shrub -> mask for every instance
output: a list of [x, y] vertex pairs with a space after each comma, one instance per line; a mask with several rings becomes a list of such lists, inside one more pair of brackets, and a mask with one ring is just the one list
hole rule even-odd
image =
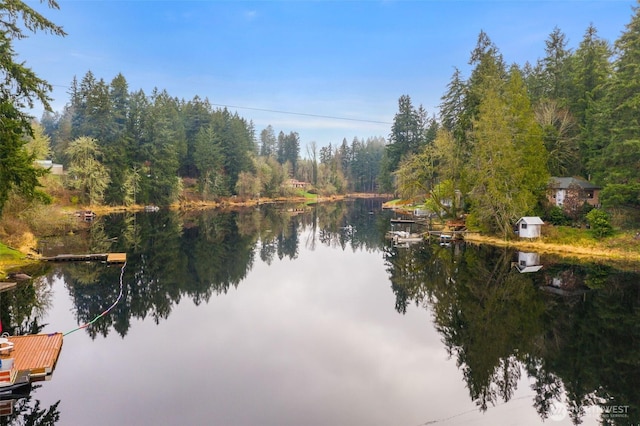
[[594, 236], [600, 238], [608, 236], [613, 233], [613, 228], [610, 221], [609, 215], [605, 211], [598, 209], [592, 209], [586, 216], [589, 225]]
[[561, 207], [557, 206], [554, 206], [548, 210], [544, 218], [545, 222], [547, 222], [556, 226], [560, 226], [569, 225], [571, 221], [569, 217], [565, 214]]

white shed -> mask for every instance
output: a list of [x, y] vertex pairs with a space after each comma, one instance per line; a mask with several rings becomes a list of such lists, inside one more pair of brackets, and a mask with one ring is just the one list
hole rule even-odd
[[544, 223], [540, 217], [522, 217], [516, 222], [517, 232], [520, 238], [537, 238], [541, 236], [541, 228]]

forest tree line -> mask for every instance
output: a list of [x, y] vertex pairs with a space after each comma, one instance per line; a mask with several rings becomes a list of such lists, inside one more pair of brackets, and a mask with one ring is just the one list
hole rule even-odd
[[130, 91], [125, 77], [120, 73], [108, 83], [88, 71], [79, 82], [75, 77], [70, 86], [70, 101], [61, 113], [45, 112], [40, 121], [41, 133], [51, 148], [47, 154], [65, 166], [68, 186], [79, 190], [83, 202], [94, 204], [128, 205], [135, 203], [166, 205], [177, 201], [182, 192], [183, 182], [196, 181], [198, 193], [204, 200], [235, 195], [246, 197], [286, 195], [288, 178], [310, 183], [312, 188], [324, 194], [342, 193], [346, 191], [374, 191], [385, 144], [384, 138], [354, 139], [349, 143], [344, 139], [340, 145], [317, 148], [313, 141], [307, 145], [308, 158], [301, 158], [301, 141], [297, 132], [278, 132], [270, 125], [257, 134], [254, 124], [226, 108], [214, 108], [208, 100], [197, 96], [187, 101], [170, 96], [165, 90], [154, 89], [149, 96], [141, 90]]
[[[406, 198], [422, 198], [433, 211], [454, 217], [467, 212], [469, 220], [490, 231], [505, 232], [517, 217], [543, 210], [549, 176], [582, 176], [603, 187], [601, 198], [603, 206], [638, 210], [640, 206], [640, 123], [637, 115], [640, 78], [636, 60], [640, 53], [640, 17], [636, 7], [629, 24], [613, 44], [599, 37], [594, 25], [588, 26], [576, 50], [569, 49], [567, 37], [556, 27], [545, 42], [545, 56], [533, 63], [508, 65], [488, 35], [481, 30], [469, 60], [471, 71], [467, 78], [456, 68], [445, 91], [437, 116], [413, 105], [409, 95], [401, 96], [388, 138], [355, 139], [318, 148], [314, 141], [305, 141], [306, 151], [301, 157], [301, 140], [295, 131], [277, 133], [270, 125], [258, 133], [251, 122], [225, 108], [214, 108], [208, 100], [197, 96], [187, 102], [172, 96], [164, 90], [131, 91], [122, 73], [107, 82], [88, 71], [79, 81], [74, 77], [69, 90], [70, 100], [62, 112], [46, 112], [38, 123], [29, 125], [20, 108], [32, 105], [35, 98], [48, 107], [47, 84], [29, 70], [9, 76], [18, 89], [2, 94], [3, 117], [8, 158], [17, 166], [3, 171], [2, 208], [12, 187], [30, 197], [40, 195], [33, 184], [42, 173], [28, 168], [28, 160], [48, 157], [66, 166], [66, 185], [77, 190], [83, 203], [167, 205], [180, 199], [184, 183], [195, 186], [202, 199], [239, 195], [245, 197], [286, 195], [288, 178], [309, 182], [314, 191], [328, 195], [347, 191], [394, 192]], [[41, 29], [64, 36], [63, 31], [39, 15], [30, 18], [31, 11], [13, 10], [16, 19], [37, 19]], [[13, 50], [1, 65], [6, 70], [19, 70], [12, 62]], [[24, 35], [5, 32], [9, 48], [12, 38]], [[21, 143], [15, 136], [28, 135]]]
[[581, 177], [602, 187], [600, 198], [603, 208], [636, 211], [640, 208], [640, 70], [640, 8], [635, 8], [631, 21], [613, 45], [598, 36], [595, 26], [589, 25], [576, 50], [569, 49], [566, 35], [556, 27], [545, 41], [545, 56], [533, 63], [507, 65], [499, 50], [486, 33], [481, 31], [470, 57], [471, 73], [466, 79], [459, 69], [455, 70], [442, 97], [438, 117], [428, 115], [422, 106], [415, 107], [407, 95], [401, 97], [383, 160], [380, 182], [385, 190], [397, 189], [404, 198], [418, 197], [426, 200], [431, 210], [452, 217], [468, 212], [468, 220], [487, 230], [506, 234], [515, 220], [524, 215], [538, 214], [544, 216], [552, 208], [545, 201], [550, 177]]

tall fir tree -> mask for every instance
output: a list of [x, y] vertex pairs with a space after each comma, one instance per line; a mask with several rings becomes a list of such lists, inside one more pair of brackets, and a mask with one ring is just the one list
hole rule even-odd
[[607, 143], [599, 159], [600, 169], [604, 184], [611, 184], [632, 185], [640, 182], [640, 121], [638, 111], [640, 103], [640, 67], [638, 67], [638, 58], [640, 58], [640, 7], [635, 7], [631, 21], [626, 25], [626, 29], [615, 43], [615, 52], [614, 73], [611, 82], [607, 87], [606, 104], [606, 113], [609, 132]]
[[207, 99], [202, 99], [196, 95], [193, 99], [183, 105], [182, 109], [182, 113], [184, 121], [185, 133], [187, 144], [186, 157], [181, 163], [180, 172], [182, 176], [189, 177], [197, 177], [198, 175], [196, 164], [197, 160], [195, 152], [196, 150], [196, 138], [202, 129], [209, 127], [211, 123], [213, 110], [211, 105]]
[[571, 80], [571, 52], [567, 47], [568, 41], [566, 35], [556, 26], [545, 42], [545, 51], [546, 55], [542, 61], [544, 68], [544, 76], [546, 84], [545, 98], [556, 100], [561, 107], [568, 107], [568, 96]]
[[579, 150], [581, 169], [578, 173], [586, 178], [592, 173], [593, 159], [597, 157], [599, 151], [605, 144], [603, 137], [607, 132], [604, 127], [603, 112], [606, 85], [612, 73], [611, 58], [612, 50], [608, 42], [598, 37], [596, 28], [591, 24], [586, 31], [583, 38], [573, 56], [572, 78], [569, 107], [578, 125]]
[[399, 168], [401, 161], [418, 152], [428, 143], [427, 136], [428, 126], [436, 125], [435, 120], [430, 120], [427, 116], [425, 109], [420, 105], [418, 109], [413, 106], [410, 95], [402, 95], [398, 101], [398, 111], [395, 115], [385, 152], [380, 174], [379, 179], [382, 186], [385, 191], [394, 191], [394, 183], [393, 174]]

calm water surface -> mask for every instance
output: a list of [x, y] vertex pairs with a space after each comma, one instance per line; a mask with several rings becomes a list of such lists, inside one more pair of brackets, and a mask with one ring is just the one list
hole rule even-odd
[[[92, 224], [89, 233], [63, 242], [50, 240], [42, 250], [51, 254], [60, 251], [127, 252], [128, 260], [123, 276], [123, 297], [111, 313], [87, 328], [67, 334], [52, 380], [39, 384], [27, 399], [17, 401], [13, 416], [0, 418], [2, 424], [24, 424], [26, 415], [40, 411], [41, 424], [78, 425], [371, 425], [399, 426], [477, 424], [481, 425], [600, 424], [604, 420], [623, 425], [638, 422], [640, 394], [640, 293], [635, 268], [589, 264], [579, 265], [535, 255], [459, 245], [444, 248], [435, 243], [396, 248], [384, 235], [390, 229], [389, 214], [381, 211], [378, 199], [316, 207], [264, 208], [229, 213], [207, 212], [183, 216], [166, 212], [133, 216], [117, 215]], [[17, 310], [21, 295], [4, 296], [0, 303], [12, 306], [13, 317], [1, 317], [17, 331], [68, 332], [104, 311], [119, 296], [120, 267], [95, 264], [52, 265], [35, 284], [39, 302]]]

